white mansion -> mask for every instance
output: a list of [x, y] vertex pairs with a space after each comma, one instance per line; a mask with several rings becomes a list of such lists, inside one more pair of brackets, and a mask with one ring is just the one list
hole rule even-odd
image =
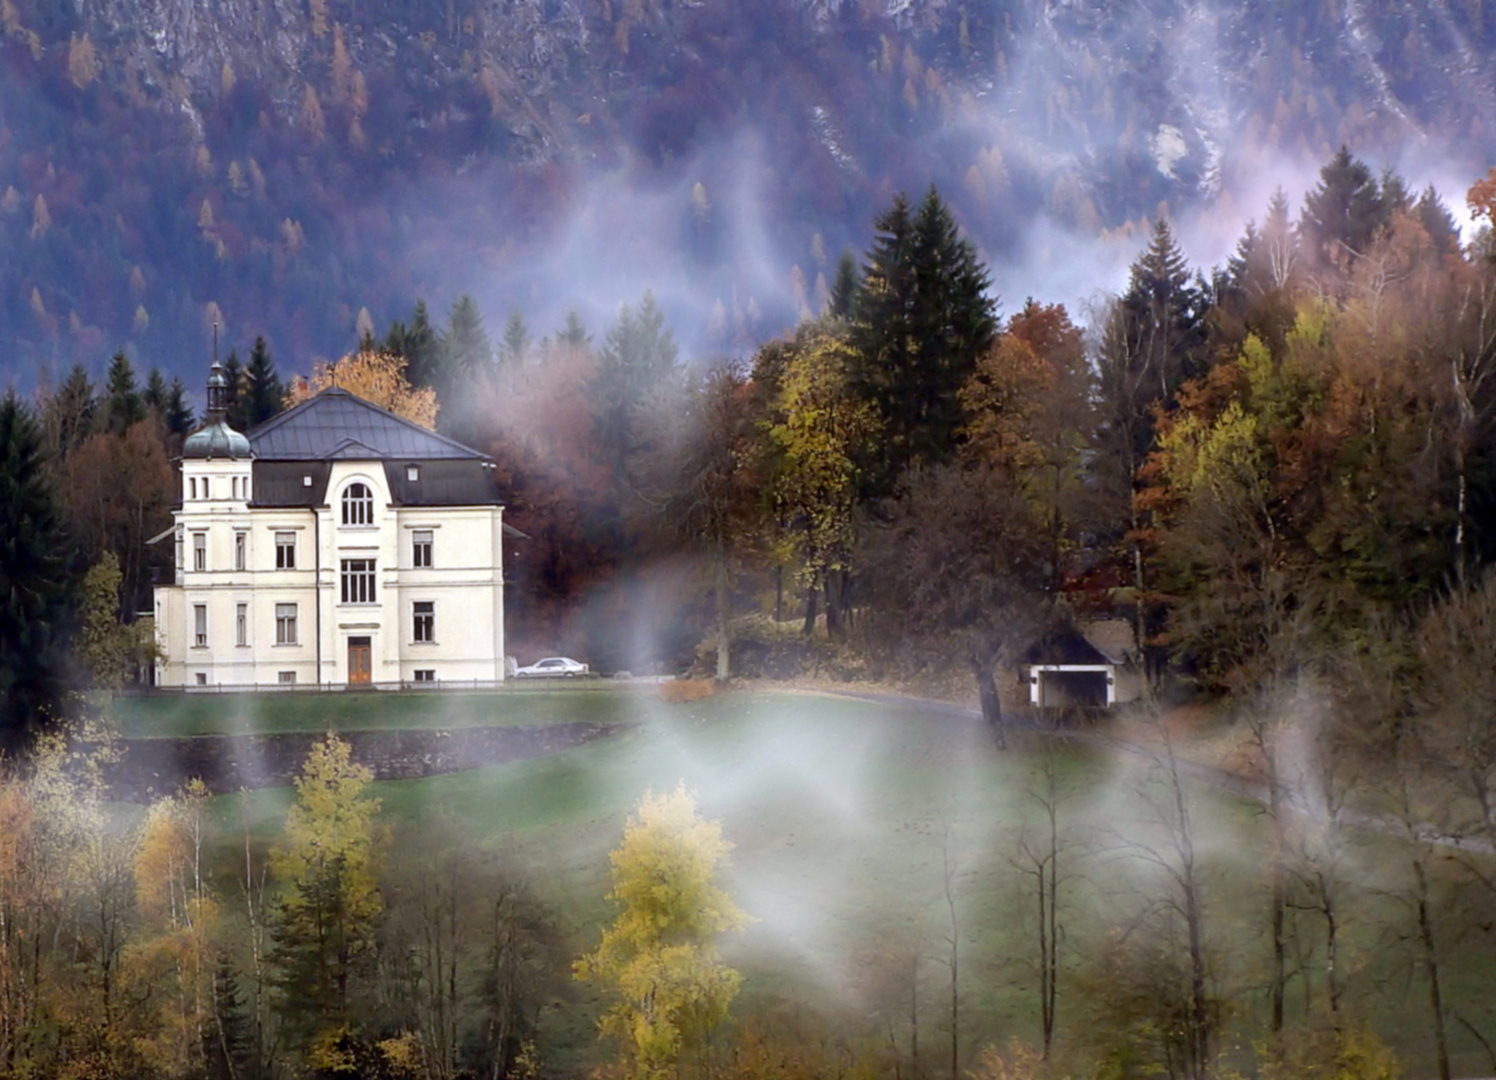
[[154, 610], [160, 654], [155, 681], [162, 686], [348, 685], [502, 680], [505, 674], [502, 540], [506, 530], [491, 461], [483, 455], [334, 387], [241, 435], [225, 423], [227, 384], [222, 367], [215, 362], [209, 381], [207, 425], [187, 438], [183, 453], [181, 502], [173, 517], [175, 583], [155, 589]]

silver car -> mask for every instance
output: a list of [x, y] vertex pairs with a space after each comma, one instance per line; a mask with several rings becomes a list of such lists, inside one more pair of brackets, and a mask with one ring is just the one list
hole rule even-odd
[[552, 657], [539, 660], [533, 664], [518, 668], [514, 673], [516, 677], [571, 677], [589, 674], [588, 665], [566, 657]]

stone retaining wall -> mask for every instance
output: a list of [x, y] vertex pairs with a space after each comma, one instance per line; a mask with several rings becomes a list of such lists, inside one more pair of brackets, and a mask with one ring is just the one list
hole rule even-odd
[[[213, 793], [291, 785], [314, 744], [325, 736], [313, 732], [245, 736], [208, 736], [195, 738], [120, 740], [121, 760], [105, 769], [105, 779], [116, 799], [144, 803], [175, 792], [190, 778], [202, 779]], [[571, 723], [554, 725], [464, 728], [447, 731], [417, 730], [339, 732], [339, 736], [351, 744], [353, 760], [372, 769], [377, 780], [413, 779], [543, 756], [617, 733], [627, 724]]]

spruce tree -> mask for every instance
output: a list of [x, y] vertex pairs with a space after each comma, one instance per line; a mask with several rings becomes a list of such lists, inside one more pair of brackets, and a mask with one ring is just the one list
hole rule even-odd
[[173, 436], [182, 437], [190, 433], [195, 424], [194, 412], [187, 402], [185, 388], [179, 377], [173, 377], [167, 397], [164, 418], [167, 429]]
[[62, 385], [47, 403], [46, 408], [49, 420], [49, 427], [56, 441], [56, 452], [64, 458], [92, 434], [100, 404], [95, 388], [82, 364], [75, 364]]
[[243, 416], [246, 425], [243, 431], [262, 423], [284, 410], [285, 389], [277, 374], [265, 339], [260, 336], [255, 339], [249, 364], [244, 372], [242, 384], [244, 397]]
[[402, 327], [404, 333], [398, 349], [393, 350], [407, 360], [406, 377], [414, 388], [436, 388], [439, 376], [440, 358], [440, 344], [436, 333], [430, 323], [428, 309], [424, 300], [417, 300], [409, 324]]
[[861, 284], [860, 275], [856, 260], [851, 251], [844, 251], [838, 262], [833, 283], [829, 293], [827, 314], [837, 318], [848, 319], [852, 316], [857, 294]]
[[1421, 194], [1412, 211], [1428, 235], [1436, 251], [1442, 256], [1455, 255], [1460, 252], [1461, 238], [1458, 225], [1447, 207], [1433, 186], [1429, 185]]
[[557, 342], [563, 344], [577, 348], [584, 348], [590, 344], [591, 337], [577, 312], [573, 309], [568, 311], [563, 328], [557, 333]]
[[506, 324], [502, 342], [499, 351], [502, 362], [507, 365], [516, 366], [524, 362], [528, 354], [530, 346], [529, 332], [522, 313], [517, 310], [512, 312]]
[[[449, 316], [447, 328], [441, 338], [442, 368], [450, 389], [454, 386], [463, 387], [470, 386], [474, 379], [484, 376], [492, 369], [494, 351], [485, 329], [482, 314], [476, 303], [470, 295], [462, 294], [454, 302]], [[442, 393], [442, 386], [437, 386], [438, 393]]]
[[118, 350], [112, 359], [108, 370], [105, 406], [108, 430], [116, 434], [122, 434], [146, 416], [146, 403], [137, 385], [136, 375], [133, 366], [123, 350]]
[[244, 367], [237, 355], [237, 350], [231, 350], [223, 365], [228, 388], [226, 421], [232, 429], [242, 432], [248, 429], [248, 397]]
[[646, 292], [637, 312], [628, 305], [624, 305], [599, 354], [596, 372], [588, 384], [595, 426], [603, 461], [610, 464], [620, 485], [643, 442], [643, 433], [639, 428], [639, 413], [649, 396], [675, 371], [678, 350], [672, 334], [664, 325], [664, 315], [650, 292]]
[[1334, 158], [1322, 168], [1318, 185], [1306, 195], [1299, 229], [1309, 251], [1317, 260], [1335, 262], [1364, 253], [1378, 232], [1388, 222], [1389, 210], [1370, 168], [1342, 146]]
[[66, 544], [57, 501], [44, 460], [42, 434], [29, 409], [11, 391], [0, 403], [0, 751], [11, 753], [24, 749], [33, 736], [59, 718], [72, 591], [66, 564]]
[[963, 237], [934, 186], [914, 213], [903, 195], [874, 223], [878, 233], [868, 257], [853, 311], [853, 342], [859, 354], [858, 387], [876, 407], [885, 425], [886, 439], [873, 478], [875, 491], [887, 492], [903, 469], [916, 462], [939, 464], [953, 459], [964, 420], [958, 391], [974, 371], [977, 359], [993, 345], [997, 327], [996, 304], [988, 294], [989, 279], [971, 244]]

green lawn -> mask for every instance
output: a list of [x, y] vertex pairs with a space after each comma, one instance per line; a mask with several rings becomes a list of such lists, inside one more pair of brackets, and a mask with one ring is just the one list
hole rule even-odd
[[[905, 956], [917, 954], [931, 1043], [946, 1021], [950, 922], [944, 887], [949, 866], [961, 944], [962, 1026], [967, 1042], [1035, 1035], [1037, 1009], [1030, 976], [1032, 899], [1011, 862], [1020, 830], [1038, 823], [1032, 793], [1038, 756], [1021, 750], [998, 754], [978, 725], [889, 706], [825, 697], [743, 692], [672, 707], [646, 695], [563, 694], [507, 695], [467, 703], [475, 723], [623, 717], [638, 723], [625, 733], [550, 757], [425, 780], [375, 785], [388, 820], [408, 822], [439, 814], [454, 819], [474, 843], [509, 850], [582, 949], [596, 943], [597, 925], [607, 918], [608, 852], [619, 841], [628, 812], [644, 791], [686, 783], [735, 845], [728, 888], [756, 923], [725, 949], [746, 978], [739, 1014], [773, 1005], [809, 1016], [835, 1008], [875, 1024], [908, 978]], [[1137, 856], [1136, 844], [1162, 846], [1151, 805], [1138, 794], [1141, 765], [1072, 747], [1059, 758], [1070, 887], [1065, 909], [1068, 969], [1081, 962], [1105, 932], [1160, 895], [1160, 883]], [[1198, 786], [1191, 791], [1221, 986], [1232, 998], [1232, 1042], [1248, 1046], [1266, 1011], [1260, 982], [1266, 965], [1266, 838], [1257, 806]], [[1411, 1059], [1415, 1075], [1430, 1071], [1424, 983], [1405, 977], [1405, 948], [1387, 926], [1401, 909], [1382, 894], [1397, 866], [1396, 844], [1370, 837], [1347, 870], [1361, 880], [1347, 916], [1345, 968], [1351, 1005]], [[287, 791], [227, 797], [216, 808], [232, 833], [246, 820], [258, 845], [271, 843], [283, 817]], [[1480, 950], [1449, 948], [1445, 974], [1452, 998], [1473, 1015], [1494, 984]], [[580, 1062], [591, 1049], [590, 1020], [597, 1001], [561, 1017], [556, 1043]], [[394, 726], [401, 722], [390, 702], [410, 704], [408, 724], [433, 722], [414, 695], [379, 702], [383, 712], [344, 714], [345, 727]], [[1082, 1011], [1062, 984], [1061, 1041], [1074, 1036]], [[1451, 1035], [1468, 1072], [1481, 1067], [1476, 1045], [1457, 1029]], [[1295, 987], [1289, 1011], [1302, 1010], [1302, 987]], [[282, 731], [295, 729], [295, 717], [281, 712]], [[307, 721], [305, 729], [326, 729], [326, 716]]]
[[424, 728], [446, 729], [475, 726], [545, 724], [578, 721], [609, 722], [629, 719], [639, 708], [638, 698], [650, 693], [646, 690], [612, 692], [595, 690], [507, 690], [495, 692], [372, 692], [228, 694], [174, 694], [116, 699], [110, 711], [121, 735], [128, 738], [173, 738], [206, 735]]

